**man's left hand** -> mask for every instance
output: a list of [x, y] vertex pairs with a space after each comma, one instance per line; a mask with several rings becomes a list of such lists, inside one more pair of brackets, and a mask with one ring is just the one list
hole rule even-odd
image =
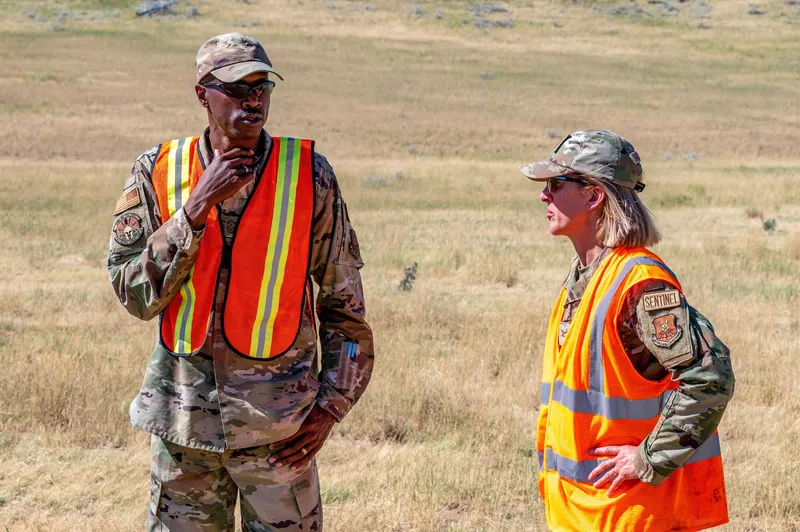
[[599, 477], [605, 470], [607, 472], [598, 480], [592, 485], [597, 489], [611, 481], [612, 483], [607, 493], [609, 497], [616, 492], [621, 483], [630, 480], [640, 481], [634, 466], [634, 460], [637, 447], [625, 445], [623, 446], [611, 446], [601, 447], [590, 450], [590, 454], [597, 456], [605, 456], [610, 457], [601, 462], [589, 475], [589, 480]]
[[282, 447], [281, 450], [271, 455], [268, 461], [278, 467], [290, 466], [293, 471], [306, 465], [319, 452], [336, 422], [336, 418], [317, 404], [315, 404], [302, 424], [297, 433], [285, 439], [270, 444], [270, 451]]

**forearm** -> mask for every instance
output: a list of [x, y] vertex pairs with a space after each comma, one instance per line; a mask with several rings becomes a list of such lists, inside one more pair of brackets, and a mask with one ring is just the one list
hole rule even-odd
[[322, 349], [321, 387], [317, 397], [317, 403], [340, 421], [364, 393], [371, 376], [374, 358], [372, 332], [365, 319], [364, 297], [359, 269], [363, 266], [355, 232], [350, 223], [346, 208], [332, 169], [325, 158], [316, 153], [315, 160], [316, 205], [312, 249], [312, 275], [319, 288], [316, 307], [320, 325], [319, 333]]
[[196, 259], [202, 232], [193, 231], [183, 212], [179, 210], [175, 215], [157, 229], [141, 237], [139, 244], [128, 246], [119, 245], [112, 236], [108, 260], [108, 268], [111, 284], [120, 302], [131, 315], [143, 320], [152, 319], [164, 309], [179, 290]]
[[340, 421], [359, 399], [368, 385], [372, 372], [374, 357], [372, 331], [364, 319], [365, 313], [360, 277], [357, 268], [339, 265], [332, 269], [337, 270], [339, 282], [334, 284], [321, 287], [318, 299], [318, 313], [320, 321], [320, 336], [322, 348], [322, 368], [319, 378], [322, 385], [317, 399], [319, 404]]
[[728, 403], [733, 396], [735, 382], [728, 350], [716, 336], [707, 320], [690, 308], [693, 314], [692, 341], [700, 355], [690, 366], [673, 369], [673, 376], [681, 385], [672, 395], [663, 410], [659, 422], [649, 436], [642, 443], [637, 451], [636, 468], [640, 478], [644, 481], [656, 485], [664, 481], [673, 471], [687, 463], [699, 447], [712, 437], [718, 426]]

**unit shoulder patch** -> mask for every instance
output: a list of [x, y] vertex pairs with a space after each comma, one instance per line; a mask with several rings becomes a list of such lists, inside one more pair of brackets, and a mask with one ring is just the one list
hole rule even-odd
[[644, 307], [644, 310], [649, 312], [659, 310], [677, 307], [681, 305], [680, 292], [677, 290], [669, 290], [665, 291], [646, 293], [642, 295], [642, 303]]
[[673, 313], [669, 313], [652, 319], [654, 330], [652, 334], [652, 339], [655, 344], [660, 347], [668, 348], [678, 341], [683, 333], [683, 329], [677, 323], [677, 316]]
[[140, 191], [138, 186], [134, 186], [128, 190], [124, 191], [122, 195], [117, 201], [113, 215], [116, 215], [130, 209], [134, 208], [142, 203]]
[[684, 363], [693, 357], [693, 348], [691, 339], [688, 306], [682, 294], [676, 289], [645, 292], [639, 299], [636, 310], [638, 323], [638, 336], [645, 346], [664, 368], [671, 369]]
[[144, 226], [142, 218], [138, 214], [129, 212], [118, 216], [114, 221], [112, 230], [114, 239], [116, 242], [124, 246], [129, 246], [135, 243], [142, 235], [144, 231]]

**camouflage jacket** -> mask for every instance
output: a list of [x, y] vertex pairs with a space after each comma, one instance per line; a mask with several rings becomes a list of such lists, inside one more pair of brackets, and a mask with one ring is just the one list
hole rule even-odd
[[[685, 334], [669, 347], [657, 346], [653, 339], [655, 329], [648, 312], [644, 310], [643, 295], [674, 288], [659, 280], [649, 280], [635, 285], [628, 293], [618, 320], [618, 331], [632, 364], [642, 376], [650, 380], [662, 380], [669, 372], [680, 384], [664, 407], [656, 427], [637, 449], [635, 465], [639, 479], [654, 485], [662, 483], [671, 473], [689, 460], [695, 449], [713, 435], [734, 392], [734, 378], [728, 349], [717, 337], [710, 322], [698, 311], [686, 303], [682, 293], [680, 307], [669, 310], [678, 313], [682, 323], [688, 323], [690, 334]], [[607, 247], [591, 264], [582, 268], [577, 257], [564, 284], [567, 291], [567, 299], [560, 329], [559, 344], [560, 346], [592, 276], [601, 262], [612, 249]]]
[[[316, 300], [321, 358], [317, 359], [317, 336], [313, 309], [306, 305], [297, 339], [288, 352], [274, 359], [256, 360], [236, 355], [226, 344], [221, 333], [221, 311], [227, 286], [228, 271], [220, 271], [212, 328], [199, 355], [176, 358], [157, 343], [148, 364], [140, 392], [129, 408], [132, 425], [183, 446], [215, 451], [263, 445], [293, 435], [315, 403], [341, 421], [363, 393], [369, 381], [373, 364], [373, 343], [371, 331], [365, 320], [365, 308], [359, 269], [363, 266], [356, 237], [332, 169], [325, 157], [315, 153], [314, 166], [315, 196], [310, 274], [319, 288]], [[108, 260], [109, 275], [117, 297], [129, 313], [145, 321], [158, 316], [178, 291], [197, 257], [204, 230], [193, 231], [182, 208], [163, 224], [150, 175], [158, 147], [143, 153], [134, 164], [115, 211]], [[221, 225], [228, 243], [254, 182], [250, 183], [222, 204]], [[259, 177], [265, 166], [270, 137], [263, 134], [255, 171]], [[141, 231], [120, 235], [118, 231], [126, 217], [141, 220]], [[206, 130], [198, 145], [205, 162], [214, 159]]]

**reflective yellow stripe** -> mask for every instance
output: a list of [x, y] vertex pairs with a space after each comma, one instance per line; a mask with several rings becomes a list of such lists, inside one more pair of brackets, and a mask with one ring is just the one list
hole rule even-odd
[[[295, 208], [296, 191], [298, 182], [301, 144], [298, 139], [294, 144], [294, 149], [292, 154], [290, 154], [289, 164], [291, 164], [291, 179], [288, 204], [286, 206], [285, 223], [283, 228], [283, 243], [279, 260], [279, 265], [275, 282], [274, 295], [272, 299], [272, 306], [270, 310], [269, 320], [266, 327], [267, 335], [264, 342], [264, 352], [269, 353], [272, 342], [272, 338], [274, 327], [274, 323], [277, 316], [281, 290], [285, 275], [285, 270], [291, 242], [291, 238]], [[263, 352], [258, 354], [263, 357]]]
[[192, 267], [190, 272], [180, 290], [181, 300], [175, 331], [174, 353], [187, 354], [194, 352], [191, 342], [192, 323], [196, 294], [193, 282], [193, 275], [196, 267]]
[[169, 217], [173, 216], [177, 210], [175, 202], [175, 160], [177, 148], [180, 139], [171, 140], [169, 149], [168, 162], [167, 193], [168, 197]]
[[[193, 138], [191, 137], [174, 140], [170, 143], [170, 150], [168, 158], [168, 202], [171, 218], [183, 205], [190, 194], [190, 148]], [[193, 282], [194, 266], [180, 289], [181, 300], [175, 329], [174, 352], [181, 354], [188, 354], [194, 351], [192, 344], [192, 325], [196, 299], [196, 294]]]
[[180, 209], [189, 197], [190, 189], [190, 155], [191, 151], [190, 147], [192, 142], [192, 137], [188, 137], [183, 140], [181, 154], [182, 158], [181, 163], [181, 198], [182, 200], [180, 205], [176, 205], [177, 209]]
[[273, 211], [273, 217], [271, 223], [270, 237], [260, 290], [258, 308], [251, 336], [250, 356], [263, 357], [263, 352], [259, 352], [259, 343], [261, 329], [264, 322], [268, 291], [277, 240], [279, 222], [281, 214], [281, 192], [284, 188], [285, 170], [287, 159], [286, 155], [288, 140], [281, 137], [279, 148], [280, 157], [278, 164]]
[[271, 349], [275, 320], [277, 316], [280, 299], [280, 292], [284, 280], [286, 264], [291, 242], [296, 192], [299, 175], [301, 144], [300, 139], [280, 138], [280, 158], [278, 165], [270, 237], [260, 290], [258, 307], [251, 335], [250, 357], [267, 358]]

